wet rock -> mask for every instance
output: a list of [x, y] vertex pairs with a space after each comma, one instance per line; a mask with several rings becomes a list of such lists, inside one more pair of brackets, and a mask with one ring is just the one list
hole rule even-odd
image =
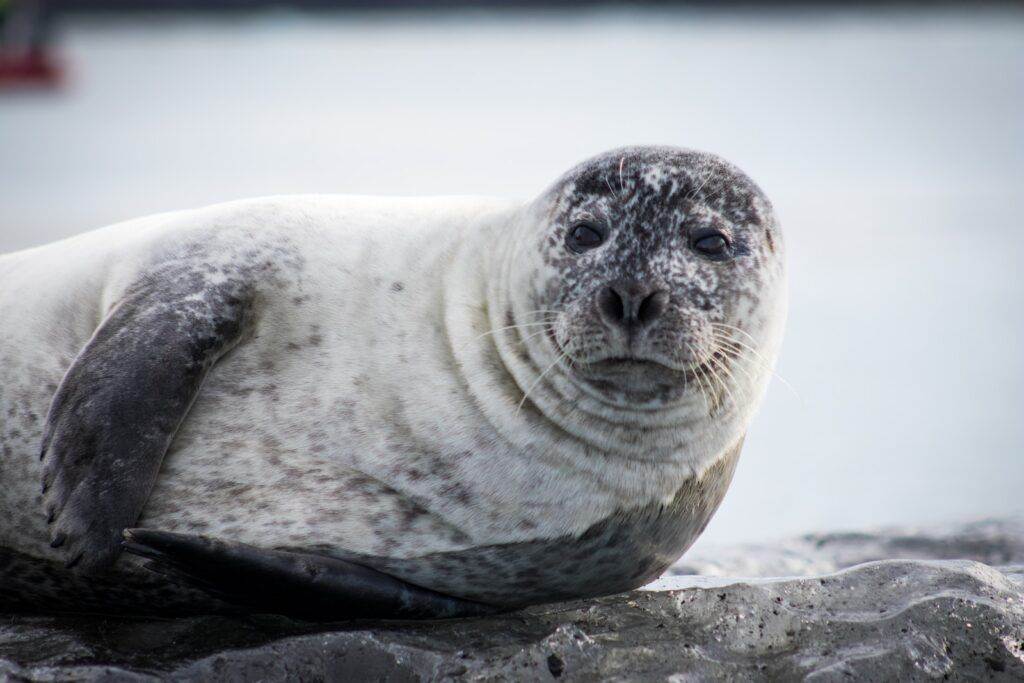
[[871, 562], [823, 575], [782, 578], [667, 577], [652, 589], [599, 599], [538, 607], [494, 618], [428, 623], [370, 623], [307, 624], [274, 617], [204, 617], [169, 620], [73, 616], [8, 616], [0, 618], [0, 679], [29, 680], [373, 680], [396, 681], [439, 680], [669, 680], [810, 678], [814, 680], [959, 678], [1024, 679], [1024, 565], [993, 567], [976, 561], [915, 559]]

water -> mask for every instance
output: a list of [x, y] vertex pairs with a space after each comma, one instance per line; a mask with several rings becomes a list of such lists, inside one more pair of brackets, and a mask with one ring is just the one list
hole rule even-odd
[[796, 390], [775, 382], [747, 443], [734, 484], [703, 543], [758, 541], [807, 531], [1012, 515], [1024, 513], [1024, 312], [1021, 261], [1024, 257], [1024, 12], [1005, 10], [861, 13], [712, 13], [608, 10], [579, 14], [327, 15], [270, 14], [229, 18], [78, 20], [65, 26], [63, 48], [72, 72], [64, 93], [0, 97], [0, 251], [30, 246], [136, 215], [254, 195], [290, 192], [347, 192], [393, 194], [475, 193], [529, 197], [573, 163], [600, 150], [629, 143], [668, 143], [713, 150], [743, 166], [774, 199], [785, 229], [791, 276], [791, 316], [779, 372]]

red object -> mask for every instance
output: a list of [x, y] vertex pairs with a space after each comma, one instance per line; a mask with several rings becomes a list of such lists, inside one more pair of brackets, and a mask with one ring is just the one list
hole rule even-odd
[[62, 79], [63, 71], [58, 61], [51, 55], [40, 49], [16, 52], [0, 52], [0, 88], [15, 86], [30, 86], [53, 87], [59, 85]]

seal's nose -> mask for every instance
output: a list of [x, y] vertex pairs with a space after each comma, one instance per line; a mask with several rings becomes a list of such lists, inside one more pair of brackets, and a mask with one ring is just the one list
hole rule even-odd
[[629, 332], [648, 326], [663, 314], [668, 300], [668, 291], [641, 282], [625, 280], [618, 280], [599, 290], [597, 296], [597, 307], [603, 320], [610, 326], [619, 328]]

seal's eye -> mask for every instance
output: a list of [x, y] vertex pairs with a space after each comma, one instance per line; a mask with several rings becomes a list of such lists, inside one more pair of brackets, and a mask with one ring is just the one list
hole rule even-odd
[[576, 253], [580, 253], [600, 246], [604, 241], [605, 237], [602, 230], [593, 224], [587, 223], [577, 223], [569, 230], [566, 241], [569, 248]]
[[721, 258], [727, 256], [729, 246], [729, 242], [725, 236], [719, 232], [715, 231], [702, 234], [695, 235], [691, 241], [692, 248], [702, 254], [714, 258]]

